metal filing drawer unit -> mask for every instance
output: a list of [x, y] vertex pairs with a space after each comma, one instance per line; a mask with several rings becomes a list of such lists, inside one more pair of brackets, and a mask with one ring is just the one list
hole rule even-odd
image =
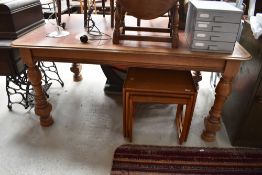
[[226, 53], [230, 53], [233, 51], [239, 29], [242, 14], [241, 10], [228, 3], [219, 1], [208, 1], [190, 0], [189, 4], [188, 9], [185, 32], [186, 37], [190, 48], [194, 51], [222, 52]]

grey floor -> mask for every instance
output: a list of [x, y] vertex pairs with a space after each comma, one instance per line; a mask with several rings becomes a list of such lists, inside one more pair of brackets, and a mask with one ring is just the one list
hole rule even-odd
[[[84, 78], [82, 82], [73, 82], [69, 64], [61, 63], [57, 63], [60, 74], [65, 84], [64, 88], [54, 82], [51, 88], [48, 92], [50, 96], [48, 100], [53, 106], [52, 114], [55, 122], [50, 128], [42, 128], [39, 124], [38, 118], [34, 113], [34, 109], [26, 110], [18, 105], [13, 105], [13, 111], [9, 111], [7, 107], [7, 97], [5, 89], [5, 77], [0, 77], [0, 175], [30, 175], [57, 174], [70, 175], [74, 174], [81, 175], [100, 175], [109, 174], [111, 166], [113, 154], [115, 149], [122, 144], [129, 143], [123, 138], [122, 131], [122, 107], [121, 96], [109, 96], [104, 94], [103, 87], [106, 79], [98, 65], [84, 65], [82, 71]], [[133, 143], [138, 144], [163, 145], [178, 146], [177, 137], [177, 133], [173, 124], [176, 107], [175, 105], [159, 105], [142, 105], [138, 106], [133, 134]], [[200, 88], [195, 111], [188, 140], [183, 146], [226, 147], [231, 147], [230, 143], [226, 134], [224, 127], [217, 133], [217, 141], [213, 143], [206, 143], [199, 138], [203, 128], [203, 119], [207, 114], [214, 97], [214, 95], [209, 84], [209, 73], [203, 72], [203, 80], [200, 84]]]

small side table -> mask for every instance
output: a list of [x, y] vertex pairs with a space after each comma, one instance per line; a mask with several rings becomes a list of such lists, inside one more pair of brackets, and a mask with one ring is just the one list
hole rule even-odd
[[[180, 144], [187, 140], [192, 118], [196, 100], [197, 96], [197, 89], [190, 71], [163, 70], [153, 69], [133, 68], [129, 68], [126, 80], [125, 81], [123, 91], [123, 128], [124, 136], [128, 138], [132, 142], [132, 132], [133, 122], [135, 110], [135, 103], [150, 103], [173, 104], [177, 104], [177, 109], [175, 123], [177, 128], [178, 134], [179, 145]], [[186, 107], [184, 116], [183, 108], [184, 104]]]

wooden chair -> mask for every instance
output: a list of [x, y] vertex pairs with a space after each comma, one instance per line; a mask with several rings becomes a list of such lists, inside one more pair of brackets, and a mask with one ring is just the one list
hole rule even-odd
[[[84, 27], [87, 27], [87, 12], [88, 2], [86, 1], [91, 1], [96, 2], [96, 0], [83, 0], [84, 4], [82, 4], [82, 0], [80, 0], [80, 6], [82, 5], [84, 6], [79, 8], [81, 8], [81, 14], [83, 10], [84, 12]], [[61, 22], [61, 0], [57, 0], [56, 3], [57, 3], [58, 13], [58, 23], [60, 26]], [[102, 2], [103, 15], [105, 18], [105, 1], [107, 0], [102, 0], [98, 2]], [[66, 0], [66, 2], [68, 10], [69, 16], [70, 14], [70, 1], [68, 0]]]
[[[126, 137], [132, 142], [132, 130], [136, 103], [152, 103], [173, 104], [177, 104], [177, 109], [175, 121], [178, 133], [179, 143], [180, 144], [187, 140], [192, 118], [196, 100], [197, 94], [197, 90], [190, 71], [161, 70], [155, 69], [129, 68], [128, 71], [127, 77], [124, 83], [123, 92], [123, 129], [124, 137]], [[183, 115], [183, 108], [184, 104], [186, 107], [184, 117]]]
[[111, 26], [113, 29], [114, 25], [114, 14], [115, 10], [114, 5], [114, 0], [110, 0], [110, 8], [111, 22]]
[[[114, 12], [115, 14], [115, 9], [114, 5], [115, 1], [114, 0], [110, 0], [110, 8], [111, 22], [111, 28], [115, 27], [114, 26], [114, 19], [115, 21], [114, 17], [115, 19]], [[137, 26], [140, 26], [141, 20], [139, 19], [137, 19]]]
[[[149, 5], [147, 0], [117, 0], [116, 3], [115, 22], [115, 26], [113, 36], [113, 43], [118, 45], [120, 40], [131, 40], [144, 41], [167, 42], [172, 42], [172, 48], [178, 47], [178, 33], [179, 13], [178, 15], [179, 1], [177, 0], [151, 0]], [[150, 20], [162, 16], [169, 11], [170, 17], [170, 23], [169, 28], [157, 28], [135, 27], [129, 27], [125, 26], [125, 14], [127, 13], [139, 19]], [[130, 31], [160, 32], [169, 33], [171, 37], [142, 36], [136, 35], [126, 35], [124, 31]]]
[[102, 2], [103, 16], [104, 18], [105, 16], [105, 2], [106, 0], [97, 1], [97, 0], [83, 0], [84, 4], [83, 3], [84, 7], [83, 5], [84, 17], [84, 27], [88, 27], [87, 26], [88, 19], [87, 21], [88, 13], [87, 15], [88, 11], [87, 13], [88, 5], [89, 3], [87, 2], [91, 1], [94, 5], [96, 2]]
[[[102, 3], [103, 18], [104, 16], [105, 18], [105, 1], [107, 0], [100, 0], [102, 1], [94, 0], [87, 0], [87, 9], [89, 9], [91, 4], [94, 4], [95, 10], [94, 8], [96, 14], [96, 3]], [[80, 9], [81, 13], [84, 13], [84, 3], [83, 5], [84, 1], [85, 0], [81, 0], [79, 1], [80, 3]]]

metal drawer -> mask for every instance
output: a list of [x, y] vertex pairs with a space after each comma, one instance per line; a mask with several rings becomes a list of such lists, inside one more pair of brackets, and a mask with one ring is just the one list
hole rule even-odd
[[240, 23], [242, 13], [234, 13], [226, 12], [226, 13], [210, 11], [198, 11], [197, 14], [196, 20], [199, 21], [204, 21], [217, 22], [234, 23]]
[[208, 22], [196, 21], [195, 30], [206, 31], [211, 31], [222, 32], [237, 33], [239, 29], [239, 24], [229, 23], [222, 23]]
[[233, 42], [234, 43], [226, 42], [219, 42], [207, 41], [193, 40], [193, 41], [191, 45], [192, 50], [199, 51], [203, 51], [220, 52], [224, 52], [231, 53], [233, 51], [235, 43]]
[[194, 32], [193, 36], [194, 35], [193, 39], [196, 40], [201, 40], [216, 41], [231, 42], [235, 42], [237, 38], [237, 34], [235, 33], [228, 33], [212, 32], [198, 31], [194, 31]]

